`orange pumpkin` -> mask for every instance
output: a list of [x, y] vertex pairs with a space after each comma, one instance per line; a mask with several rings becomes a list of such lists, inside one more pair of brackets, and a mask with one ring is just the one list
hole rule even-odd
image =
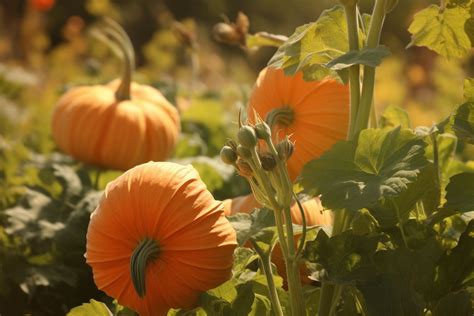
[[[114, 81], [106, 85], [82, 86], [71, 89], [62, 96], [54, 109], [52, 123], [52, 135], [58, 146], [62, 151], [81, 161], [103, 167], [125, 170], [137, 165], [151, 160], [158, 161], [166, 160], [174, 149], [178, 139], [180, 128], [180, 121], [178, 112], [159, 91], [150, 86], [138, 84], [131, 82], [131, 74], [133, 70], [133, 56], [127, 56], [126, 61], [126, 70], [122, 79]], [[132, 51], [126, 47], [122, 47], [126, 55]]]
[[[166, 315], [170, 308], [194, 308], [198, 300], [198, 295], [202, 292], [216, 287], [230, 278], [233, 261], [233, 252], [236, 246], [236, 234], [224, 215], [222, 203], [215, 201], [196, 171], [192, 166], [184, 166], [169, 162], [150, 162], [132, 168], [107, 185], [102, 200], [92, 215], [87, 234], [86, 260], [93, 270], [94, 280], [98, 287], [121, 304], [135, 310], [141, 315]], [[131, 274], [137, 262], [142, 264], [138, 275], [139, 285]], [[146, 253], [146, 258], [137, 259], [140, 252]]]
[[51, 9], [54, 5], [55, 4], [55, 0], [31, 0], [31, 4], [36, 10], [43, 11], [47, 11]]
[[[317, 197], [301, 203], [303, 208], [307, 225], [312, 226], [320, 225], [321, 226], [332, 226], [333, 222], [333, 213], [327, 210], [322, 207], [320, 199]], [[248, 195], [225, 200], [223, 202], [225, 214], [228, 216], [238, 213], [249, 213], [255, 208], [260, 208], [261, 206], [256, 200], [252, 194]], [[276, 245], [272, 253], [272, 261], [276, 266], [279, 275], [283, 277], [286, 287], [286, 270], [283, 255], [280, 246]], [[295, 202], [291, 208], [292, 220], [294, 224], [302, 225], [302, 217], [298, 206]], [[311, 280], [307, 277], [309, 273], [306, 267], [302, 263], [300, 270], [301, 279], [303, 283], [311, 283]], [[295, 243], [297, 244], [300, 238], [295, 236]]]
[[264, 120], [272, 111], [273, 127], [276, 137], [275, 142], [282, 140], [286, 134], [295, 142], [295, 149], [287, 163], [291, 179], [295, 180], [307, 162], [318, 157], [338, 141], [346, 138], [348, 128], [350, 112], [349, 87], [331, 79], [324, 79], [320, 81], [305, 81], [301, 72], [293, 76], [285, 76], [283, 69], [265, 68], [260, 73], [249, 100], [248, 117], [251, 123], [256, 123], [255, 112]]

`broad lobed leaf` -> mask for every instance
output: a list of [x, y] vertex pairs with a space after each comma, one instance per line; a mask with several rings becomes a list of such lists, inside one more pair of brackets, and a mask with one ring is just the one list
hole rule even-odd
[[305, 166], [299, 180], [303, 186], [305, 190], [315, 195], [321, 194], [323, 205], [332, 209], [346, 208], [352, 210], [375, 206], [383, 198], [395, 198], [408, 189], [408, 185], [416, 180], [420, 170], [428, 164], [424, 154], [425, 142], [411, 131], [399, 128], [392, 129], [369, 129], [362, 131], [356, 140], [339, 142], [319, 158], [311, 161]]

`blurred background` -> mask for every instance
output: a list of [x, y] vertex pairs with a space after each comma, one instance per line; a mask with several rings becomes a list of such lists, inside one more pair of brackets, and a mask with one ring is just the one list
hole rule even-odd
[[[216, 157], [226, 138], [236, 134], [238, 110], [244, 105], [258, 73], [267, 63], [276, 49], [269, 47], [253, 50], [218, 42], [213, 38], [212, 29], [216, 23], [235, 20], [239, 11], [248, 15], [251, 33], [262, 31], [290, 36], [297, 26], [316, 20], [320, 13], [337, 3], [332, 0], [296, 0], [292, 1], [256, 0], [231, 1], [227, 0], [74, 0], [0, 0], [0, 223], [0, 315], [60, 315], [90, 298], [104, 299], [104, 294], [95, 289], [90, 272], [84, 262], [84, 240], [89, 216], [106, 183], [118, 175], [115, 171], [103, 172], [93, 191], [90, 179], [94, 170], [76, 163], [59, 153], [51, 137], [50, 124], [52, 110], [60, 95], [69, 88], [77, 85], [105, 83], [121, 75], [121, 63], [106, 46], [88, 35], [88, 28], [105, 15], [119, 22], [129, 34], [135, 49], [137, 65], [133, 80], [158, 87], [182, 114], [182, 133], [173, 159], [194, 165], [216, 198], [222, 199], [248, 193], [247, 184]], [[400, 0], [398, 6], [387, 18], [381, 41], [392, 50], [392, 55], [384, 60], [377, 72], [375, 104], [379, 116], [389, 104], [405, 108], [410, 114], [414, 126], [429, 126], [446, 118], [456, 106], [462, 103], [464, 79], [473, 75], [473, 61], [471, 57], [461, 60], [447, 60], [424, 48], [405, 48], [411, 40], [407, 29], [415, 12], [437, 1], [419, 0]], [[64, 196], [70, 189], [67, 184], [77, 180], [82, 184], [82, 199], [75, 197], [64, 203]], [[471, 146], [457, 151], [462, 161], [472, 159], [474, 151]], [[368, 12], [374, 1], [361, 0], [361, 12]]]

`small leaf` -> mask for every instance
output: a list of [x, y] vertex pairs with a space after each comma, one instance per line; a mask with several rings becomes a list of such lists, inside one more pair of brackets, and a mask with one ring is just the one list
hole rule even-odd
[[446, 188], [446, 199], [447, 201], [443, 207], [445, 209], [451, 211], [467, 212], [474, 211], [474, 173], [468, 173], [464, 173], [458, 174], [450, 178], [450, 181]]
[[458, 108], [454, 117], [453, 129], [458, 137], [462, 140], [470, 144], [474, 144], [474, 102], [468, 102], [463, 104]]
[[439, 54], [445, 57], [465, 57], [471, 47], [471, 43], [469, 37], [466, 33], [464, 27], [466, 22], [470, 16], [469, 9], [461, 7], [447, 8], [441, 11], [438, 5], [432, 5], [427, 8], [419, 12], [414, 16], [414, 20], [408, 29], [412, 36], [412, 40], [408, 46], [425, 46]]
[[258, 242], [262, 241], [267, 243], [271, 243], [275, 242], [276, 235], [274, 232], [275, 221], [274, 220], [273, 211], [264, 208], [262, 209], [256, 209], [250, 214], [239, 213], [235, 215], [228, 217], [228, 219], [236, 231], [237, 233], [237, 240], [240, 245], [244, 245], [248, 239], [252, 239]]
[[232, 316], [248, 315], [252, 309], [252, 306], [255, 298], [255, 294], [253, 292], [253, 286], [251, 282], [247, 282], [249, 283], [241, 284], [237, 285], [236, 288], [238, 294], [232, 303]]
[[409, 130], [403, 130], [399, 127], [394, 129], [371, 129], [363, 130], [356, 141], [347, 141], [339, 142], [319, 158], [311, 161], [305, 165], [300, 180], [305, 190], [314, 195], [321, 195], [322, 204], [331, 209], [338, 209], [345, 208], [353, 210], [375, 206], [383, 198], [393, 198], [398, 196], [404, 191], [408, 189], [408, 185], [416, 180], [420, 170], [428, 164], [424, 156], [425, 142]]
[[90, 303], [85, 303], [80, 306], [74, 308], [70, 310], [67, 316], [112, 316], [112, 314], [105, 304], [92, 299], [91, 298]]
[[356, 51], [350, 51], [334, 59], [325, 65], [328, 68], [335, 70], [341, 70], [350, 67], [354, 65], [364, 65], [368, 66], [373, 67], [380, 65], [382, 59], [390, 55], [390, 51], [386, 46], [381, 45], [375, 48], [371, 48], [365, 47], [360, 50]]
[[408, 113], [403, 109], [399, 107], [390, 105], [385, 110], [380, 119], [379, 125], [382, 127], [389, 127], [394, 128], [400, 126], [403, 128], [411, 128], [411, 122]]

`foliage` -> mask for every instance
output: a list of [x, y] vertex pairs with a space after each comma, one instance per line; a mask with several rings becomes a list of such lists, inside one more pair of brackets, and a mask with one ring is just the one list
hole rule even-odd
[[[350, 67], [378, 67], [375, 104], [379, 117], [351, 140], [339, 142], [325, 153], [307, 164], [294, 188], [301, 195], [321, 196], [322, 203], [337, 215], [347, 214], [348, 224], [339, 234], [314, 229], [307, 232], [302, 263], [308, 267], [312, 283], [303, 287], [307, 315], [317, 315], [322, 296], [321, 284], [336, 285], [340, 291], [334, 305], [334, 315], [472, 315], [474, 251], [474, 150], [474, 79], [462, 77], [474, 43], [474, 3], [470, 0], [448, 0], [423, 9], [410, 18], [410, 58], [405, 58], [397, 47], [404, 47], [405, 18], [420, 2], [411, 1], [386, 1], [385, 11], [396, 15], [387, 21], [391, 26], [381, 35], [386, 45], [366, 46], [372, 16], [364, 12], [359, 18], [359, 50], [349, 50], [346, 16], [342, 6], [326, 9], [315, 22], [310, 9], [305, 17], [310, 23], [300, 26], [289, 37], [263, 32], [246, 35], [247, 47], [279, 46], [268, 65], [283, 69], [288, 76], [302, 70], [305, 80], [319, 80], [329, 75], [347, 84]], [[179, 109], [182, 122], [180, 137], [172, 161], [193, 165], [216, 198], [223, 199], [249, 193], [248, 183], [217, 159], [220, 149], [228, 138], [235, 134], [238, 124], [237, 112], [243, 105], [255, 74], [248, 69], [267, 61], [269, 49], [253, 52], [218, 48], [226, 57], [217, 57], [215, 44], [207, 40], [207, 30], [189, 20], [200, 46], [192, 48], [173, 33], [170, 10], [152, 17], [150, 1], [135, 3], [104, 1], [80, 1], [70, 10], [60, 3], [48, 13], [46, 26], [55, 30], [49, 35], [31, 19], [32, 29], [21, 42], [25, 49], [24, 70], [15, 62], [0, 64], [0, 311], [2, 315], [104, 315], [135, 315], [98, 290], [84, 258], [87, 226], [106, 184], [121, 173], [83, 165], [59, 153], [50, 136], [51, 109], [61, 92], [73, 85], [103, 83], [117, 77], [119, 67], [102, 47], [65, 27], [61, 31], [56, 25], [64, 23], [63, 13], [88, 11], [86, 19], [103, 15], [124, 16], [123, 22], [132, 29], [134, 16], [145, 10], [147, 20], [134, 30], [139, 64], [136, 79], [159, 88]], [[218, 287], [201, 294], [199, 304], [194, 310], [171, 310], [168, 315], [273, 315], [268, 282], [260, 266], [258, 255], [251, 244], [268, 253], [278, 240], [272, 211], [264, 208], [249, 214], [239, 214], [229, 218], [237, 233], [239, 246], [235, 252], [231, 279]], [[264, 28], [270, 20], [283, 21], [274, 4], [264, 1], [254, 11], [266, 13], [251, 22], [251, 28]], [[213, 1], [205, 6], [189, 5], [190, 10], [208, 18], [238, 5]], [[272, 265], [272, 276], [284, 312], [289, 313], [289, 297], [282, 278]], [[274, 25], [266, 31], [285, 32], [304, 18], [284, 15], [285, 26]], [[0, 56], [7, 45], [2, 32], [0, 36]], [[421, 120], [440, 123], [425, 127], [415, 123]], [[149, 22], [157, 20], [160, 30], [150, 30]], [[338, 1], [359, 3], [362, 13], [369, 6], [361, 1]], [[464, 81], [464, 97], [456, 82]], [[301, 234], [302, 227], [294, 225], [295, 234]], [[431, 53], [413, 46], [427, 47]], [[449, 58], [448, 63], [434, 54]], [[60, 35], [66, 39], [58, 44]]]

